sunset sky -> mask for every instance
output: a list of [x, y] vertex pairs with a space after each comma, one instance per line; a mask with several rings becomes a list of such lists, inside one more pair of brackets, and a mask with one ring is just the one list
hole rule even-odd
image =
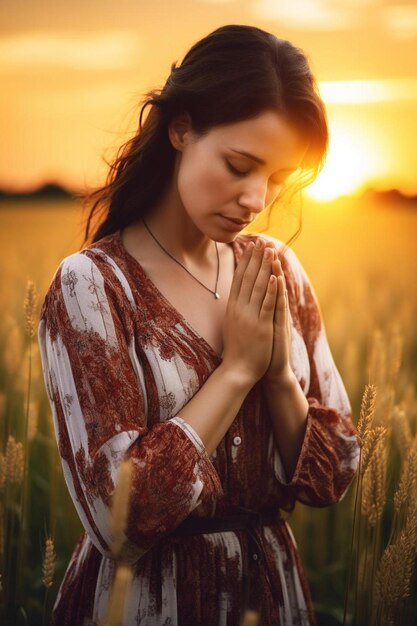
[[250, 24], [261, 27], [293, 42], [307, 53], [328, 109], [331, 138], [329, 158], [321, 177], [309, 191], [318, 198], [327, 199], [368, 186], [380, 189], [395, 187], [408, 194], [417, 194], [417, 3], [386, 0], [169, 0], [119, 0], [74, 0], [65, 3], [48, 0], [0, 0], [0, 78], [3, 96], [0, 100], [0, 186], [11, 189], [28, 189], [50, 180], [75, 188], [100, 183], [107, 172], [102, 157], [110, 158], [120, 144], [128, 138], [136, 127], [136, 104], [143, 92], [153, 87], [162, 87], [174, 60], [180, 62], [189, 47], [198, 39], [225, 23]]

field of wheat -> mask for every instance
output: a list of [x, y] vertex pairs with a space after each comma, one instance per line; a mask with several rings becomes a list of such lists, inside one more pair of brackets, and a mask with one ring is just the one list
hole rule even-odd
[[[317, 293], [331, 350], [349, 395], [361, 442], [360, 470], [343, 500], [335, 506], [316, 510], [299, 504], [289, 518], [311, 586], [318, 625], [405, 626], [417, 623], [417, 606], [415, 589], [417, 538], [417, 297], [415, 286], [417, 206], [400, 202], [396, 205], [347, 198], [324, 205], [306, 202], [303, 211], [303, 229], [293, 247], [311, 279]], [[79, 249], [83, 235], [80, 207], [72, 201], [3, 202], [0, 208], [0, 237], [2, 260], [0, 342], [0, 624], [48, 624], [55, 596], [82, 527], [64, 483], [47, 394], [44, 387], [36, 335], [40, 305], [61, 258]], [[129, 572], [123, 565], [115, 582], [112, 606], [109, 611], [108, 625], [118, 623], [118, 599], [129, 579]], [[279, 222], [271, 223], [270, 234], [282, 239]], [[247, 624], [256, 624], [256, 616], [248, 616]]]

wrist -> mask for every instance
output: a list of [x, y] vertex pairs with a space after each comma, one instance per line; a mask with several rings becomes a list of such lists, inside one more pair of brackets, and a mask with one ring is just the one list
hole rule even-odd
[[282, 389], [289, 388], [297, 382], [298, 383], [297, 379], [292, 369], [289, 367], [284, 370], [278, 375], [272, 376], [265, 375], [262, 379], [262, 385], [268, 389]]
[[236, 367], [230, 366], [222, 363], [216, 368], [220, 375], [233, 386], [238, 391], [242, 391], [248, 393], [253, 386], [255, 385], [256, 381], [247, 373], [240, 370]]

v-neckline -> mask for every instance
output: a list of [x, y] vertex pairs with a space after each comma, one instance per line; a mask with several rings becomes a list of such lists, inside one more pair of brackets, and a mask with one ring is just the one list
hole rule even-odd
[[[220, 363], [222, 358], [206, 339], [193, 326], [169, 300], [160, 290], [145, 270], [139, 261], [126, 249], [121, 236], [121, 229], [114, 232], [114, 239], [122, 255], [126, 257], [132, 264], [132, 265], [138, 269], [146, 283], [155, 293], [158, 297], [172, 313], [175, 318], [183, 325], [187, 327], [190, 331], [205, 347], [216, 362]], [[235, 239], [231, 241], [234, 258], [235, 270], [238, 262], [237, 256], [236, 241], [240, 236], [239, 234]]]

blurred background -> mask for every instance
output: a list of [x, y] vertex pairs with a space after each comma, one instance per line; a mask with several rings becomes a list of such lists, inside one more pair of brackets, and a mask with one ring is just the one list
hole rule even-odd
[[[163, 86], [173, 61], [179, 62], [192, 44], [217, 27], [229, 23], [252, 24], [289, 40], [306, 51], [328, 111], [331, 150], [321, 176], [297, 200], [297, 219], [290, 213], [272, 219], [267, 232], [286, 241], [297, 229], [302, 214], [302, 231], [293, 245], [317, 292], [332, 353], [347, 388], [356, 424], [366, 384], [376, 384], [379, 402], [375, 420], [387, 430], [382, 493], [379, 503], [378, 536], [369, 539], [377, 563], [389, 543], [396, 512], [392, 499], [414, 443], [416, 413], [417, 334], [414, 321], [416, 316], [417, 222], [417, 4], [413, 1], [373, 0], [176, 0], [71, 1], [32, 0], [28, 3], [3, 0], [0, 4], [0, 78], [3, 96], [0, 100], [0, 231], [1, 269], [0, 460], [4, 469], [0, 484], [4, 496], [0, 513], [1, 607], [12, 606], [22, 623], [36, 623], [49, 612], [81, 527], [61, 474], [48, 401], [43, 387], [36, 338], [28, 333], [26, 303], [32, 280], [39, 295], [33, 313], [36, 323], [43, 297], [62, 258], [80, 248], [85, 228], [79, 203], [71, 196], [74, 191], [103, 183], [108, 170], [105, 163], [138, 127], [138, 102], [145, 91]], [[360, 485], [354, 485], [340, 504], [323, 511], [297, 505], [291, 523], [310, 582], [320, 624], [372, 624], [361, 604], [360, 584], [377, 598], [377, 564], [370, 574], [361, 561], [364, 542], [352, 546], [351, 536], [362, 513], [353, 507]], [[53, 584], [46, 588], [41, 570], [46, 537], [53, 536], [57, 556]], [[23, 469], [21, 478], [7, 474], [8, 453], [21, 443]], [[400, 624], [414, 623], [413, 600], [411, 596]], [[344, 610], [349, 566], [354, 589]], [[261, 216], [250, 230], [265, 229]]]

